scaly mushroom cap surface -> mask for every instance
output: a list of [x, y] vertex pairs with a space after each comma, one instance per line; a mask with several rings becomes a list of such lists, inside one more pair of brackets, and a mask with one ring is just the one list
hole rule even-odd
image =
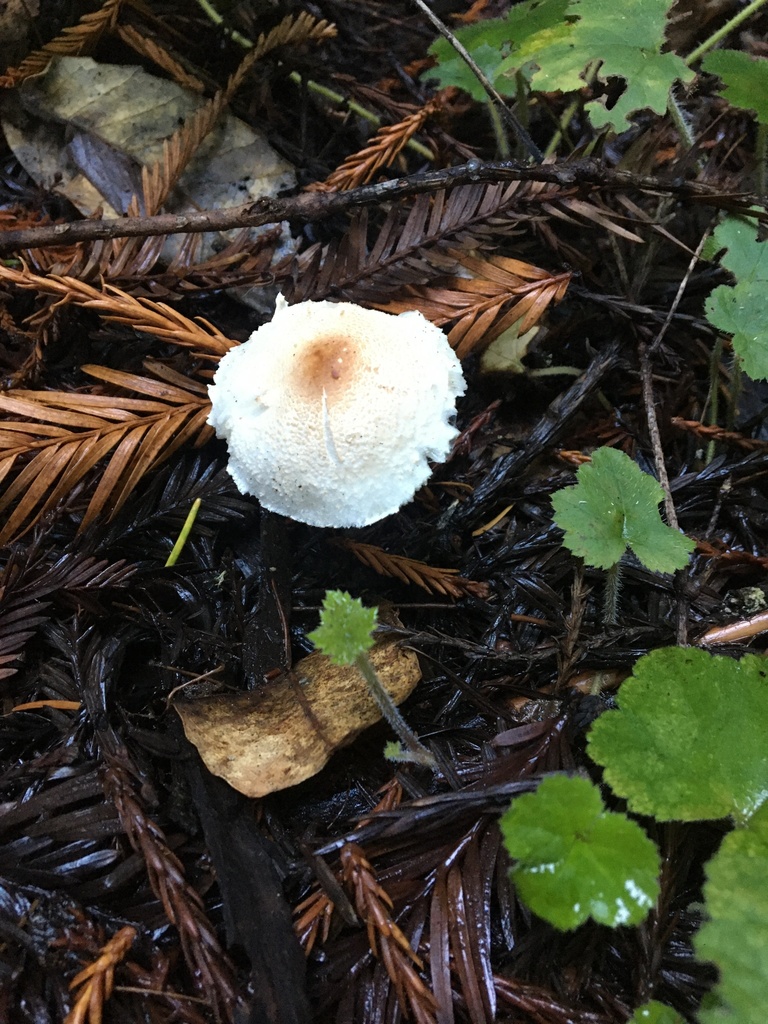
[[431, 475], [428, 460], [443, 461], [457, 432], [451, 422], [457, 397], [466, 391], [461, 367], [443, 332], [414, 310], [397, 316], [347, 303], [303, 302], [289, 307], [280, 296], [273, 319], [256, 330], [247, 342], [229, 351], [222, 359], [209, 392], [213, 407], [208, 421], [229, 446], [228, 470], [241, 492], [256, 496], [265, 508], [318, 527], [350, 527], [367, 525], [397, 511]]

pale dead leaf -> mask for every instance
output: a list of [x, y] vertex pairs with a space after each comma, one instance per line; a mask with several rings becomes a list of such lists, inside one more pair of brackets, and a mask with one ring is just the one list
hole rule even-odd
[[494, 339], [481, 355], [480, 368], [483, 373], [500, 373], [523, 374], [527, 371], [522, 361], [526, 355], [530, 345], [540, 329], [537, 325], [524, 333], [519, 332], [520, 322], [518, 321]]
[[[315, 652], [299, 662], [291, 672], [259, 692], [213, 696], [188, 702], [180, 700], [173, 705], [181, 717], [186, 737], [194, 744], [207, 768], [246, 796], [259, 797], [297, 784], [320, 772], [335, 750], [353, 741], [363, 730], [381, 720], [381, 714], [357, 668], [334, 666], [326, 656]], [[406, 699], [421, 679], [417, 655], [397, 647], [393, 640], [376, 644], [369, 655], [384, 685], [397, 705]]]
[[[168, 80], [156, 77], [139, 67], [104, 64], [85, 57], [62, 57], [53, 59], [46, 75], [26, 81], [12, 96], [2, 98], [3, 131], [18, 160], [38, 184], [64, 194], [87, 217], [100, 207], [108, 217], [126, 213], [132, 194], [141, 187], [140, 164], [150, 166], [163, 157], [163, 143], [205, 103], [201, 97]], [[292, 167], [268, 144], [266, 138], [229, 112], [203, 141], [179, 180], [179, 187], [165, 208], [171, 212], [228, 208], [269, 196], [296, 184]], [[211, 233], [205, 239], [199, 259], [209, 258], [222, 237]], [[169, 260], [178, 249], [179, 241], [169, 240], [163, 254]]]

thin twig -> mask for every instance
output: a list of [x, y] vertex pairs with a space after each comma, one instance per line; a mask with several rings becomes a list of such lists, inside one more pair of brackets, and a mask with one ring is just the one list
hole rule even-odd
[[514, 113], [507, 105], [504, 99], [458, 39], [422, 0], [412, 0], [465, 62], [495, 105], [497, 110], [536, 163], [541, 164], [544, 159], [543, 154], [534, 142], [526, 129]]
[[666, 469], [654, 401], [651, 362], [650, 358], [662, 341], [679, 305], [691, 275], [698, 261], [711, 229], [709, 227], [702, 237], [682, 279], [664, 322], [650, 346], [640, 343], [639, 349], [643, 395], [649, 431], [652, 443], [657, 474], [665, 495], [665, 509], [668, 525], [675, 529], [679, 527]]
[[663, 339], [676, 312], [703, 249], [711, 233], [711, 224], [704, 233], [690, 261], [665, 319], [660, 329], [649, 348], [649, 355], [653, 355]]
[[664, 502], [667, 521], [668, 525], [674, 529], [679, 528], [665, 463], [658, 422], [655, 409], [652, 376], [652, 369], [648, 349], [644, 342], [639, 342], [639, 354], [643, 397], [658, 479], [664, 491]]
[[768, 631], [768, 612], [762, 611], [748, 619], [720, 626], [712, 627], [695, 642], [699, 645], [703, 646], [743, 641]]
[[[476, 163], [404, 176], [342, 192], [331, 193], [309, 192], [290, 197], [263, 198], [236, 208], [179, 214], [163, 214], [151, 217], [124, 217], [94, 221], [90, 220], [0, 232], [0, 257], [22, 249], [70, 245], [77, 241], [227, 230], [295, 220], [316, 222], [353, 209], [466, 184], [506, 181], [540, 181], [564, 188], [602, 188], [617, 191], [629, 190], [670, 195], [720, 208], [735, 209], [743, 216], [751, 216], [760, 222], [768, 222], [768, 210], [761, 197], [749, 192], [725, 193], [715, 185], [678, 179], [661, 179], [608, 168], [593, 160], [577, 160], [548, 165], [529, 166], [513, 161]], [[759, 205], [762, 210], [750, 210]]]

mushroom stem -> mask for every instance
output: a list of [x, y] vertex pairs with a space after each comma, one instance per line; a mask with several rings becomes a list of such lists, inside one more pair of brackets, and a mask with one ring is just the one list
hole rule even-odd
[[388, 692], [382, 684], [367, 654], [363, 652], [359, 654], [355, 660], [355, 665], [363, 676], [374, 699], [383, 715], [410, 755], [408, 759], [433, 769], [437, 769], [437, 761], [429, 749], [421, 743], [417, 736], [408, 726]]

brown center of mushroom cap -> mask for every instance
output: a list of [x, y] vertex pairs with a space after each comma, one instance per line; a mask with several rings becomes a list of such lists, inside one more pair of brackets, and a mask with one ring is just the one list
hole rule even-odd
[[310, 345], [298, 348], [295, 355], [294, 379], [297, 390], [306, 401], [321, 401], [324, 391], [329, 399], [343, 393], [354, 375], [356, 367], [359, 362], [359, 355], [356, 345], [345, 336], [330, 335], [312, 341]]

